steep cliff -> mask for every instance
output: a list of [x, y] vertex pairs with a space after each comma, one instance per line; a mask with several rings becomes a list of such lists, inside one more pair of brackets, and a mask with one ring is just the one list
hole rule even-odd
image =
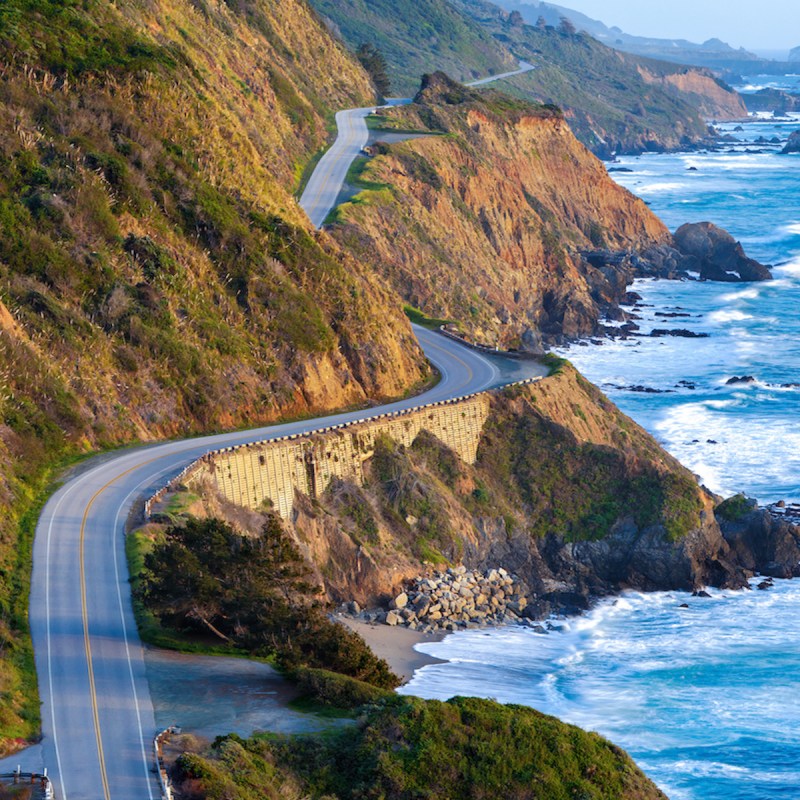
[[366, 166], [361, 179], [370, 186], [340, 208], [330, 233], [347, 248], [385, 277], [407, 301], [436, 317], [456, 319], [467, 333], [490, 343], [535, 347], [542, 335], [548, 338], [592, 333], [601, 312], [625, 293], [625, 270], [593, 268], [578, 253], [591, 249], [634, 250], [671, 242], [670, 234], [644, 203], [613, 182], [600, 162], [577, 142], [559, 111], [534, 105], [493, 92], [480, 93], [464, 89], [440, 74], [428, 78], [414, 104], [391, 112], [396, 124], [443, 134], [378, 148], [380, 154]]
[[743, 97], [718, 79], [708, 69], [685, 67], [676, 69], [674, 65], [667, 65], [662, 62], [649, 62], [643, 59], [637, 61], [631, 58], [643, 80], [649, 84], [656, 84], [676, 90], [688, 98], [692, 98], [699, 114], [705, 119], [724, 120], [745, 119], [749, 113]]
[[100, 447], [275, 419], [403, 393], [427, 372], [406, 319], [380, 282], [327, 237], [313, 231], [292, 196], [303, 167], [327, 140], [334, 109], [368, 103], [373, 90], [360, 66], [333, 40], [303, 0], [276, 3], [161, 0], [142, 2], [7, 0], [0, 10], [0, 445], [0, 654], [0, 734], [25, 736], [35, 730], [32, 658], [19, 636], [26, 625], [27, 554], [35, 516], [24, 520], [25, 541], [18, 540], [20, 515], [42, 488], [49, 468], [63, 458]]
[[[493, 394], [474, 465], [467, 464], [426, 430], [408, 448], [386, 439], [366, 464], [367, 480], [363, 487], [339, 479], [316, 501], [298, 497], [291, 523], [297, 541], [333, 602], [356, 600], [364, 607], [387, 601], [410, 578], [425, 572], [432, 564], [463, 563], [471, 568], [507, 567], [529, 585], [529, 613], [537, 617], [554, 609], [584, 607], [590, 598], [626, 589], [695, 589], [707, 584], [740, 587], [745, 579], [716, 523], [713, 511], [716, 499], [698, 485], [693, 476], [566, 362], [544, 381]], [[194, 511], [206, 515], [223, 515], [236, 522], [232, 509], [210, 494]]]

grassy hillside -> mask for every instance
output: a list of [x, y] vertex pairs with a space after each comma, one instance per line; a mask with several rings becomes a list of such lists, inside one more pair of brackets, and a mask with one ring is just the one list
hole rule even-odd
[[456, 11], [447, 0], [344, 0], [310, 0], [319, 13], [332, 22], [335, 29], [353, 50], [363, 43], [374, 43], [387, 59], [393, 96], [412, 96], [417, 90], [423, 73], [442, 70], [459, 80], [468, 80], [515, 69], [517, 62], [505, 47], [472, 20]]
[[557, 104], [565, 111], [578, 138], [596, 152], [605, 155], [614, 152], [640, 152], [645, 150], [686, 148], [707, 134], [704, 117], [735, 118], [747, 116], [738, 94], [717, 82], [706, 70], [681, 67], [621, 53], [582, 33], [570, 34], [551, 26], [542, 28], [521, 23], [487, 0], [453, 0], [453, 5], [472, 18], [521, 58], [537, 63], [538, 69], [510, 81], [513, 92], [522, 97]]
[[174, 772], [177, 788], [190, 791], [192, 797], [237, 799], [282, 798], [416, 800], [423, 797], [465, 800], [493, 797], [511, 800], [561, 800], [578, 797], [595, 800], [664, 800], [664, 796], [623, 751], [603, 739], [528, 708], [469, 698], [456, 698], [446, 703], [410, 698], [392, 698], [369, 707], [359, 724], [322, 737], [280, 739], [227, 737], [218, 742], [211, 754], [181, 756]]
[[6, 0], [0, 12], [0, 290], [0, 740], [35, 734], [38, 716], [26, 619], [29, 548], [35, 517], [29, 512], [56, 464], [79, 453], [132, 441], [245, 425], [404, 393], [425, 371], [402, 309], [370, 274], [326, 237], [313, 232], [292, 195], [303, 167], [327, 140], [334, 110], [367, 102], [374, 92], [363, 70], [329, 35], [303, 0], [218, 2], [200, 0]]

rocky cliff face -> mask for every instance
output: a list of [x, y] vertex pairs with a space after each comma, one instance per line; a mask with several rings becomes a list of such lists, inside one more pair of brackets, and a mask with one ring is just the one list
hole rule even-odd
[[[765, 560], [758, 554], [750, 564], [741, 554], [752, 549], [750, 543], [737, 544], [733, 553], [714, 517], [715, 498], [698, 486], [693, 476], [571, 367], [564, 363], [554, 375], [537, 384], [511, 388], [492, 397], [490, 415], [480, 442], [476, 465], [467, 465], [432, 436], [423, 431], [408, 449], [386, 440], [368, 463], [369, 480], [363, 489], [342, 481], [334, 483], [318, 504], [299, 497], [290, 526], [333, 602], [356, 601], [364, 607], [380, 604], [395, 596], [409, 579], [426, 573], [435, 564], [462, 563], [471, 569], [507, 568], [527, 584], [528, 614], [539, 616], [554, 609], [586, 607], [590, 598], [625, 589], [698, 589], [705, 585], [741, 587], [749, 571]], [[219, 513], [212, 497], [207, 513]]]
[[386, 278], [408, 302], [435, 316], [456, 319], [475, 337], [494, 343], [535, 346], [540, 337], [573, 336], [593, 332], [599, 313], [624, 292], [625, 278], [618, 270], [594, 268], [579, 256], [579, 251], [601, 247], [614, 250], [641, 249], [670, 241], [670, 233], [643, 203], [611, 180], [601, 163], [576, 141], [562, 115], [493, 93], [471, 93], [439, 74], [428, 79], [414, 105], [394, 112], [398, 123], [443, 134], [382, 148], [362, 176], [372, 185], [339, 210], [337, 224], [330, 229], [335, 238]]
[[638, 66], [639, 73], [646, 83], [659, 85], [671, 89], [692, 100], [699, 114], [705, 119], [722, 121], [744, 119], [749, 115], [743, 97], [715, 78], [708, 70], [688, 67], [680, 68], [673, 72], [651, 70], [645, 62]]

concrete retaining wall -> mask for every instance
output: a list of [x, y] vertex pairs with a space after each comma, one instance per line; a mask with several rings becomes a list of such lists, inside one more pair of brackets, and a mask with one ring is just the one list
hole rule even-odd
[[[170, 485], [182, 484], [197, 491], [208, 485], [231, 503], [254, 510], [271, 507], [287, 520], [291, 515], [296, 491], [315, 499], [320, 496], [334, 478], [347, 479], [361, 486], [364, 481], [363, 463], [373, 455], [376, 441], [383, 435], [409, 447], [422, 429], [430, 432], [470, 464], [475, 462], [481, 434], [489, 412], [489, 397], [485, 392], [473, 395], [383, 415], [362, 421], [325, 428], [306, 434], [279, 438], [211, 452], [184, 470]], [[146, 515], [164, 490], [145, 504]], [[530, 383], [539, 379], [535, 378], [521, 383]]]

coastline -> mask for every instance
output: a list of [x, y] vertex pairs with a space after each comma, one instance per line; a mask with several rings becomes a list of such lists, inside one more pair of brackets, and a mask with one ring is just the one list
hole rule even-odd
[[409, 682], [417, 670], [429, 665], [447, 662], [415, 650], [417, 644], [442, 641], [448, 635], [445, 631], [425, 633], [398, 626], [394, 627], [383, 624], [371, 623], [342, 615], [337, 615], [336, 620], [359, 634], [377, 656], [386, 660], [393, 672], [399, 676], [404, 684]]

